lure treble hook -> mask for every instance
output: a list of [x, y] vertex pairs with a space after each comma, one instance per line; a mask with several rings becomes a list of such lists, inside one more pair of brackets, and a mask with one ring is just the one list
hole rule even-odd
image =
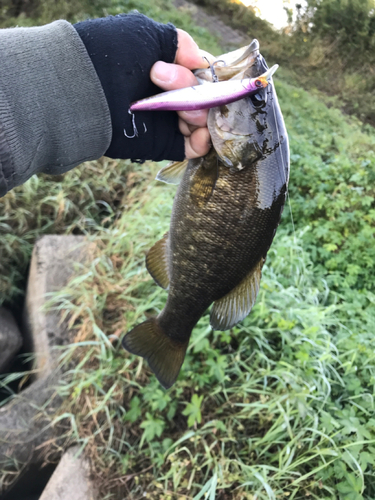
[[211, 71], [212, 77], [213, 82], [216, 83], [219, 81], [214, 68], [215, 65], [221, 62], [225, 66], [226, 64], [224, 60], [217, 60], [215, 61], [211, 64], [207, 57], [203, 56], [203, 60], [204, 58], [207, 62], [209, 66]]

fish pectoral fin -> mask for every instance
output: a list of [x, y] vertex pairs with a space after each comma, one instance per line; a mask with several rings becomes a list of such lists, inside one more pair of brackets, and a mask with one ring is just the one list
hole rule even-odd
[[213, 329], [223, 331], [231, 328], [246, 317], [250, 312], [255, 303], [257, 295], [259, 291], [261, 276], [261, 272], [265, 259], [262, 257], [249, 274], [229, 293], [220, 299], [214, 302], [210, 317], [210, 322]]
[[122, 344], [125, 349], [132, 353], [143, 357], [147, 362], [162, 386], [167, 389], [171, 387], [175, 382], [180, 371], [185, 355], [188, 344], [188, 341], [184, 343], [175, 341], [168, 336], [159, 325], [157, 318], [152, 318], [138, 325], [125, 335]]
[[193, 202], [198, 206], [202, 206], [206, 204], [209, 200], [213, 193], [215, 188], [218, 176], [218, 165], [216, 157], [213, 162], [207, 166], [207, 162], [203, 162], [201, 166], [198, 168], [193, 177], [190, 188], [190, 196]]
[[168, 233], [166, 233], [161, 240], [157, 241], [154, 245], [149, 251], [146, 257], [146, 267], [149, 273], [152, 277], [156, 283], [156, 284], [165, 289], [168, 289], [170, 281], [170, 278], [168, 268]]
[[158, 172], [156, 179], [157, 180], [164, 182], [168, 184], [173, 184], [178, 185], [180, 182], [184, 174], [188, 164], [188, 160], [185, 160], [181, 162], [174, 162], [169, 164]]

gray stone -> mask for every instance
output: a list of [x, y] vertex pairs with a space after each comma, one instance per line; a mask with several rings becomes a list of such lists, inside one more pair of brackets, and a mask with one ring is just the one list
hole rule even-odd
[[37, 463], [41, 461], [45, 449], [43, 445], [51, 440], [56, 442], [55, 455], [52, 451], [49, 456], [54, 455], [55, 460], [61, 455], [57, 447], [58, 436], [62, 433], [62, 429], [51, 425], [51, 419], [61, 405], [62, 401], [56, 394], [56, 385], [58, 381], [58, 373], [56, 372], [46, 377], [38, 380], [19, 394], [14, 397], [10, 403], [0, 409], [0, 495], [13, 483], [16, 476], [30, 463]]
[[63, 451], [65, 441], [59, 438], [67, 429], [63, 428], [63, 424], [51, 425], [53, 418], [63, 402], [56, 392], [56, 388], [62, 373], [56, 362], [59, 352], [53, 348], [69, 343], [72, 339], [66, 322], [60, 322], [60, 312], [53, 310], [46, 310], [44, 306], [50, 292], [63, 288], [74, 273], [75, 263], [83, 263], [92, 259], [94, 245], [89, 243], [83, 236], [45, 236], [35, 243], [30, 269], [24, 317], [26, 334], [26, 350], [36, 352], [35, 367], [36, 373], [30, 386], [17, 395], [0, 410], [0, 494], [4, 492], [24, 468], [31, 464], [39, 464], [47, 450], [54, 459], [58, 459]]
[[84, 236], [61, 236], [54, 235], [43, 237], [36, 242], [33, 252], [29, 274], [24, 315], [24, 320], [27, 346], [27, 350], [35, 354], [35, 362], [36, 378], [42, 378], [52, 370], [57, 353], [54, 347], [68, 344], [71, 340], [66, 323], [62, 323], [61, 318], [58, 312], [45, 310], [45, 303], [49, 298], [48, 293], [63, 289], [74, 272], [75, 264], [86, 262], [92, 258], [93, 244], [89, 244]]
[[10, 366], [15, 356], [21, 347], [22, 345], [22, 336], [12, 314], [4, 308], [0, 308], [0, 373], [4, 373]]
[[96, 500], [96, 495], [94, 486], [90, 478], [90, 466], [88, 461], [83, 455], [77, 456], [79, 451], [79, 447], [72, 447], [65, 453], [43, 492], [39, 500]]

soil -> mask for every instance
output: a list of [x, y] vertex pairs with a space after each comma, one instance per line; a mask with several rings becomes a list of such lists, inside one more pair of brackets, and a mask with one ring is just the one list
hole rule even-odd
[[217, 16], [207, 13], [203, 8], [185, 0], [175, 0], [174, 5], [181, 11], [189, 13], [197, 25], [206, 29], [216, 37], [225, 50], [229, 51], [251, 43], [251, 39], [242, 32], [234, 29], [224, 24], [222, 20]]

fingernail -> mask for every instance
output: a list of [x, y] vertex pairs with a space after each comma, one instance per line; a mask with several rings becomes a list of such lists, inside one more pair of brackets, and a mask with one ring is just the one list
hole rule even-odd
[[152, 69], [152, 78], [155, 84], [159, 83], [157, 82], [164, 83], [171, 83], [175, 79], [176, 73], [176, 69], [173, 64], [169, 64], [162, 61], [157, 61], [154, 65]]
[[189, 118], [193, 118], [193, 119], [204, 115], [206, 114], [205, 110], [189, 110], [184, 113], [185, 117], [189, 119]]

